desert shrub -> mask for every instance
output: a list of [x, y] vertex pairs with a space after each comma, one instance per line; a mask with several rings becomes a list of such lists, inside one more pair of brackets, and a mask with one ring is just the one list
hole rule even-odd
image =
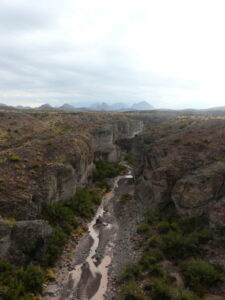
[[153, 264], [151, 264], [148, 269], [149, 274], [154, 277], [159, 277], [163, 279], [167, 279], [168, 277], [167, 273], [166, 273], [161, 264], [157, 263]]
[[23, 184], [19, 184], [16, 186], [20, 189], [25, 189], [25, 185]]
[[158, 221], [159, 219], [159, 215], [156, 211], [152, 210], [150, 210], [146, 212], [145, 215], [145, 219], [146, 223], [150, 224], [151, 225]]
[[162, 238], [158, 235], [156, 235], [152, 237], [149, 242], [149, 246], [153, 247], [154, 248], [162, 248], [162, 242], [163, 244]]
[[159, 246], [160, 248], [168, 258], [173, 259], [180, 259], [184, 257], [188, 254], [190, 253], [192, 254], [198, 252], [198, 239], [193, 235], [184, 235], [178, 232], [172, 231], [171, 231], [166, 234], [162, 236], [161, 242]]
[[183, 266], [183, 275], [187, 285], [197, 291], [202, 291], [203, 289], [207, 289], [213, 286], [219, 282], [224, 280], [224, 277], [222, 272], [219, 268], [200, 259], [192, 259], [192, 260]]
[[55, 281], [57, 279], [56, 276], [54, 269], [48, 268], [47, 270], [46, 268], [45, 275], [47, 280], [51, 281]]
[[170, 300], [172, 297], [172, 292], [170, 287], [166, 280], [158, 278], [154, 278], [149, 284], [145, 286], [145, 289], [149, 291], [151, 295], [153, 300]]
[[16, 162], [21, 160], [20, 156], [18, 155], [13, 155], [8, 158], [10, 161]]
[[120, 294], [119, 299], [122, 300], [145, 300], [146, 298], [143, 293], [141, 289], [137, 283], [135, 282], [130, 282], [125, 286], [124, 286]]
[[158, 262], [163, 259], [163, 253], [158, 249], [151, 249], [149, 250], [144, 252], [140, 260], [140, 264], [143, 268], [145, 270], [149, 269], [151, 265], [157, 262]]
[[166, 233], [170, 230], [171, 226], [167, 221], [163, 221], [157, 224], [157, 230], [160, 234], [162, 233]]
[[132, 164], [133, 161], [132, 154], [129, 150], [129, 152], [125, 153], [124, 158], [124, 160], [128, 162], [130, 164]]
[[39, 266], [30, 265], [22, 272], [21, 277], [22, 280], [26, 291], [36, 294], [37, 293], [41, 293], [42, 291], [42, 287], [45, 280], [44, 272], [43, 271]]
[[6, 260], [0, 259], [0, 299], [7, 300], [28, 300], [32, 298], [31, 293], [34, 294], [41, 293], [43, 285], [45, 278], [44, 273], [39, 266], [30, 265], [25, 268], [18, 268], [13, 266], [8, 262]]
[[67, 203], [67, 204], [72, 210], [76, 215], [86, 218], [90, 218], [94, 213], [93, 204], [100, 204], [101, 200], [101, 198], [95, 193], [94, 192], [82, 189], [77, 189], [76, 193]]
[[47, 250], [44, 258], [43, 259], [45, 265], [52, 265], [62, 252], [63, 248], [67, 241], [72, 231], [76, 230], [78, 223], [76, 216], [87, 218], [90, 218], [94, 213], [94, 205], [100, 205], [101, 199], [99, 195], [93, 191], [81, 189], [77, 189], [76, 194], [70, 199], [66, 201], [60, 201], [50, 204], [43, 206], [42, 213], [42, 218], [48, 221], [53, 228], [53, 233], [48, 237], [47, 242]]
[[181, 129], [183, 129], [187, 127], [189, 125], [185, 124], [183, 124], [178, 127]]
[[207, 227], [208, 227], [209, 223], [209, 219], [207, 216], [203, 215], [201, 216], [196, 216], [188, 218], [184, 220], [180, 221], [180, 225], [182, 232], [186, 233], [190, 233], [197, 230], [203, 229]]
[[43, 215], [44, 219], [48, 220], [50, 224], [54, 227], [60, 227], [68, 234], [75, 228], [76, 228], [78, 224], [75, 216], [72, 210], [68, 207], [67, 207], [65, 202], [60, 201], [44, 206], [43, 211]]
[[120, 199], [120, 201], [125, 202], [132, 199], [132, 196], [128, 193], [124, 194], [123, 194]]
[[127, 264], [122, 272], [119, 277], [119, 281], [124, 281], [137, 280], [141, 275], [141, 266], [137, 264], [134, 264], [130, 263], [128, 264]]
[[172, 207], [173, 209], [174, 205], [171, 199], [167, 199], [165, 200], [160, 201], [157, 205], [157, 208], [158, 212], [163, 212], [167, 210]]
[[148, 224], [146, 223], [142, 223], [138, 226], [137, 231], [139, 234], [143, 234], [148, 232], [150, 228]]
[[95, 184], [95, 186], [106, 191], [106, 192], [110, 191], [110, 185], [104, 180], [100, 180], [102, 181], [97, 181]]
[[196, 238], [197, 239], [199, 244], [203, 244], [208, 242], [209, 241], [213, 239], [213, 235], [211, 231], [206, 229], [204, 230], [200, 230], [193, 233], [193, 234]]
[[94, 181], [101, 181], [107, 179], [105, 178], [110, 178], [115, 177], [125, 172], [126, 171], [126, 167], [118, 163], [113, 163], [101, 160], [97, 161], [95, 161], [95, 164], [96, 168], [93, 173], [93, 177]]
[[175, 299], [178, 300], [200, 300], [203, 299], [198, 297], [200, 296], [198, 296], [192, 292], [186, 289], [182, 288], [180, 288], [179, 290], [178, 288], [177, 294]]
[[68, 237], [62, 230], [62, 229], [55, 227], [57, 228], [54, 228], [53, 232], [47, 239], [47, 249], [46, 254], [44, 258], [44, 263], [47, 265], [53, 265], [56, 260], [62, 252], [63, 251], [63, 247], [66, 243], [68, 239]]

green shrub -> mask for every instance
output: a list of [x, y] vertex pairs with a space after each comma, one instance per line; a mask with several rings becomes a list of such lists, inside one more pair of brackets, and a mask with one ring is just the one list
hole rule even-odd
[[120, 199], [121, 200], [119, 201], [126, 202], [132, 199], [132, 196], [128, 193], [124, 194], [123, 194]]
[[203, 298], [199, 298], [197, 295], [190, 291], [186, 289], [182, 288], [181, 288], [177, 291], [176, 300], [200, 300]]
[[122, 290], [119, 297], [120, 300], [145, 300], [146, 298], [143, 293], [141, 289], [137, 283], [135, 282], [129, 282]]
[[8, 262], [6, 260], [0, 259], [0, 299], [7, 300], [28, 300], [32, 299], [31, 292], [34, 296], [34, 294], [41, 293], [43, 285], [45, 278], [44, 273], [39, 266], [30, 265], [25, 268], [17, 268], [13, 266]]
[[198, 241], [199, 244], [203, 244], [208, 242], [209, 241], [213, 239], [213, 235], [211, 231], [206, 229], [204, 230], [200, 230], [195, 232], [194, 235]]
[[162, 242], [163, 244], [162, 238], [158, 235], [156, 235], [152, 237], [149, 242], [149, 246], [153, 247], [154, 248], [161, 248], [162, 250]]
[[42, 291], [42, 287], [45, 280], [44, 272], [42, 270], [39, 266], [29, 265], [23, 273], [21, 277], [26, 291], [29, 292], [36, 294], [37, 293], [41, 293]]
[[147, 223], [151, 225], [158, 221], [159, 219], [159, 215], [156, 211], [150, 210], [146, 212], [145, 215], [145, 219], [146, 223]]
[[197, 230], [204, 229], [209, 226], [209, 219], [207, 216], [203, 215], [201, 216], [197, 216], [191, 217], [187, 219], [181, 221], [180, 223], [181, 229], [183, 233], [192, 233], [192, 232]]
[[132, 164], [133, 161], [132, 154], [129, 150], [129, 152], [125, 153], [124, 158], [124, 160], [128, 162], [130, 164]]
[[181, 129], [183, 129], [187, 127], [189, 125], [187, 124], [183, 124], [178, 127]]
[[157, 262], [158, 262], [163, 259], [163, 253], [158, 249], [150, 249], [152, 250], [145, 251], [140, 260], [140, 263], [144, 270], [145, 270], [149, 269], [151, 265]]
[[123, 271], [120, 275], [119, 277], [119, 281], [124, 281], [137, 280], [141, 275], [141, 269], [140, 265], [136, 264], [131, 264], [131, 263], [126, 265]]
[[44, 219], [48, 220], [50, 224], [54, 227], [59, 226], [57, 227], [61, 227], [68, 235], [74, 228], [76, 228], [78, 224], [75, 216], [72, 210], [68, 207], [67, 207], [65, 202], [60, 201], [44, 206], [43, 211], [43, 215]]
[[148, 232], [150, 228], [148, 224], [144, 223], [142, 223], [138, 226], [137, 231], [137, 233], [142, 234], [144, 234]]
[[148, 269], [149, 274], [154, 277], [159, 277], [163, 279], [167, 279], [168, 277], [167, 273], [164, 270], [162, 266], [163, 265], [161, 265], [157, 263], [150, 265]]
[[69, 236], [73, 230], [77, 228], [78, 222], [76, 216], [87, 218], [90, 218], [94, 213], [94, 205], [99, 205], [101, 201], [101, 197], [93, 191], [81, 189], [77, 189], [76, 193], [70, 200], [66, 201], [60, 201], [50, 204], [43, 206], [42, 213], [42, 218], [48, 221], [53, 228], [53, 233], [48, 237], [47, 242], [47, 252], [43, 260], [46, 265], [52, 265], [62, 252], [64, 246], [68, 240]]
[[67, 203], [67, 204], [72, 210], [76, 215], [86, 218], [88, 218], [92, 217], [94, 213], [93, 204], [100, 204], [101, 199], [93, 192], [91, 192], [87, 190], [81, 189], [77, 189], [76, 193]]
[[160, 201], [157, 205], [157, 208], [158, 212], [163, 212], [172, 207], [174, 207], [174, 205], [171, 199], [168, 199]]
[[107, 179], [105, 178], [110, 178], [115, 177], [119, 175], [124, 173], [126, 171], [126, 167], [118, 163], [114, 163], [101, 160], [97, 161], [95, 161], [95, 164], [96, 168], [93, 173], [93, 177], [94, 181], [101, 181]]
[[16, 162], [21, 160], [20, 156], [18, 155], [13, 155], [8, 158], [10, 161]]
[[25, 189], [25, 185], [23, 184], [19, 184], [16, 186], [20, 189]]
[[95, 184], [95, 186], [106, 191], [106, 192], [110, 191], [110, 185], [104, 180], [100, 180], [102, 181], [97, 181]]
[[166, 281], [164, 279], [154, 278], [150, 284], [145, 286], [146, 291], [147, 290], [150, 290], [150, 293], [152, 297], [152, 300], [170, 300], [172, 297], [172, 292], [170, 287]]
[[192, 253], [191, 254], [199, 252], [198, 251], [198, 239], [193, 235], [184, 235], [178, 232], [172, 231], [171, 231], [166, 234], [162, 236], [161, 242], [159, 246], [160, 248], [168, 258], [173, 259], [179, 259], [183, 258], [188, 254]]
[[48, 265], [52, 266], [56, 260], [62, 252], [63, 251], [63, 247], [66, 243], [68, 239], [68, 237], [62, 230], [62, 229], [56, 227], [53, 232], [47, 239], [47, 247], [46, 256], [44, 257], [44, 261], [46, 265]]
[[206, 262], [200, 259], [193, 259], [183, 267], [183, 275], [187, 285], [194, 289], [196, 291], [207, 289], [213, 286], [219, 282], [224, 280], [224, 277], [221, 270], [213, 265]]
[[166, 221], [163, 221], [157, 224], [157, 230], [160, 234], [163, 233], [167, 233], [170, 229], [171, 228], [170, 224]]

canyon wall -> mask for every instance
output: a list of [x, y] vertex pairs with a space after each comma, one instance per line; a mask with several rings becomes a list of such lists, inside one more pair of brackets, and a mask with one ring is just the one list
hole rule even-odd
[[204, 117], [187, 117], [177, 118], [172, 121], [155, 126], [150, 126], [142, 136], [136, 137], [133, 142], [133, 153], [135, 165], [135, 176], [137, 184], [136, 190], [139, 200], [143, 202], [149, 207], [160, 202], [172, 201], [176, 207], [178, 212], [183, 216], [195, 216], [205, 214], [209, 216], [211, 227], [225, 227], [225, 172], [224, 155], [225, 151], [224, 132], [224, 119]]
[[[116, 142], [119, 138], [131, 137], [142, 130], [142, 120], [133, 120], [121, 114], [99, 113], [51, 113], [38, 113], [34, 114], [16, 113], [11, 112], [1, 115], [0, 122], [3, 129], [0, 133], [3, 141], [0, 148], [0, 165], [1, 171], [0, 184], [0, 256], [15, 261], [20, 261], [26, 263], [27, 253], [39, 253], [39, 245], [44, 245], [44, 240], [51, 233], [51, 229], [47, 222], [38, 219], [44, 204], [67, 200], [74, 195], [78, 187], [83, 187], [92, 181], [92, 175], [94, 167], [94, 160], [103, 159], [113, 162], [120, 160], [121, 152]], [[24, 241], [28, 246], [24, 247]]]

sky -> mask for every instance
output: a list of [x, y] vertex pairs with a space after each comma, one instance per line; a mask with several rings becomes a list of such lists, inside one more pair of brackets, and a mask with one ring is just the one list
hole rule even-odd
[[11, 105], [23, 105], [38, 106], [44, 103], [49, 103], [54, 106], [58, 106], [64, 103], [75, 103], [100, 102], [113, 103], [118, 102], [133, 103], [145, 100], [157, 108], [204, 108], [218, 106], [225, 106], [225, 40], [224, 36], [225, 22], [224, 14], [225, 8], [224, 0], [117, 0], [37, 0], [0, 0], [0, 103]]

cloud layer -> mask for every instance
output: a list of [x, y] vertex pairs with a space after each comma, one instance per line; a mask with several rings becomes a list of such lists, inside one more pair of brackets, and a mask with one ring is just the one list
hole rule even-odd
[[180, 0], [136, 1], [70, 0], [61, 1], [57, 0], [22, 0], [6, 1], [0, 0], [0, 102], [12, 105], [22, 104], [27, 105], [38, 105], [47, 102], [56, 106], [66, 102], [97, 101], [114, 102], [136, 102], [144, 99], [157, 107], [179, 108], [188, 107], [206, 107], [218, 105], [225, 105], [225, 94], [223, 86], [223, 81], [225, 69], [223, 31], [225, 20], [223, 16], [224, 6], [223, 1], [192, 0], [186, 1]]

